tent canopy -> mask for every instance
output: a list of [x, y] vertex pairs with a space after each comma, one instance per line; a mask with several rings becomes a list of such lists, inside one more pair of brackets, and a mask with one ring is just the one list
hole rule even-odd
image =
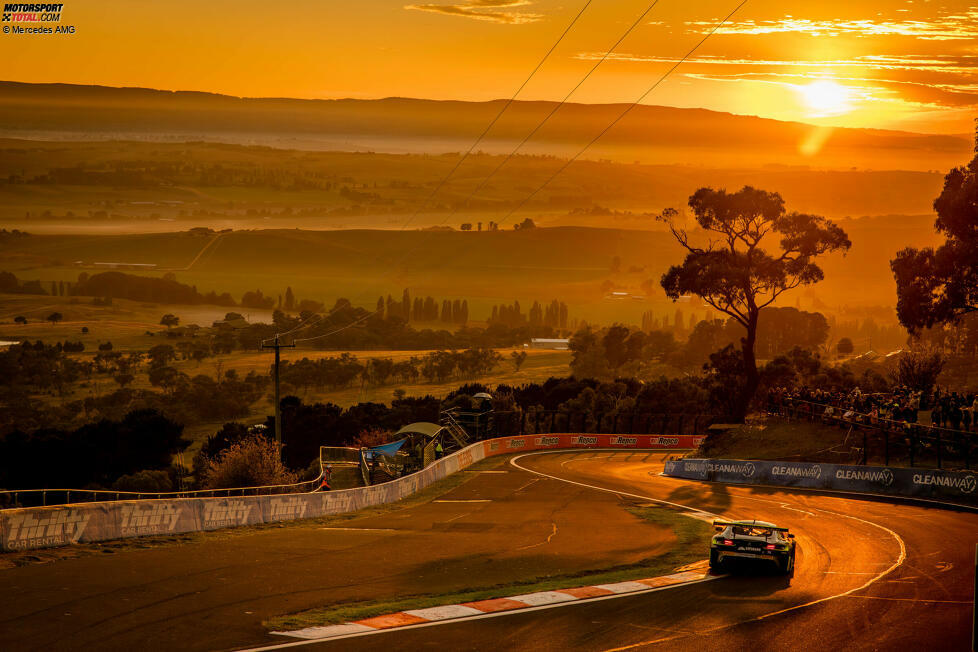
[[421, 434], [428, 438], [433, 438], [439, 435], [445, 428], [438, 424], [427, 422], [416, 422], [403, 427], [393, 436], [401, 437], [413, 434]]

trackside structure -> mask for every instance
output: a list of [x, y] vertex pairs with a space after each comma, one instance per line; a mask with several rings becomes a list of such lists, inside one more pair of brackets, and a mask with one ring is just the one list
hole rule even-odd
[[434, 462], [419, 472], [401, 477], [387, 483], [344, 490], [283, 495], [184, 498], [82, 503], [84, 504], [0, 510], [0, 542], [4, 551], [24, 550], [143, 536], [164, 535], [269, 523], [351, 512], [367, 507], [394, 502], [409, 496], [478, 461], [494, 455], [536, 450], [605, 448], [627, 450], [675, 450], [696, 448], [705, 438], [691, 435], [663, 436], [654, 435], [551, 434], [496, 438], [477, 442]]

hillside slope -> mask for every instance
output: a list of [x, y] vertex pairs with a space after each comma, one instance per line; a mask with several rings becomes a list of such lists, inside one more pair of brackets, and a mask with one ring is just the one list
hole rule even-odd
[[[16, 137], [115, 138], [122, 136], [151, 140], [194, 139], [312, 149], [445, 152], [466, 148], [498, 111], [502, 101], [472, 102], [393, 98], [377, 100], [307, 100], [268, 98], [241, 98], [198, 92], [171, 92], [152, 89], [0, 82], [0, 135]], [[750, 165], [802, 163], [834, 168], [866, 167], [876, 169], [943, 169], [963, 159], [970, 149], [968, 138], [861, 129], [825, 129], [808, 125], [703, 110], [640, 105], [603, 138], [588, 156], [652, 162], [722, 165]], [[565, 104], [525, 151], [569, 155], [599, 132], [621, 112], [625, 105]], [[507, 151], [553, 108], [552, 102], [517, 101], [481, 145], [486, 152]]]

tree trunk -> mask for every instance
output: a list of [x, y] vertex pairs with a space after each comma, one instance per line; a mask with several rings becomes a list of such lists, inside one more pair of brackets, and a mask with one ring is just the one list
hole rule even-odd
[[744, 422], [751, 403], [758, 388], [760, 379], [756, 363], [755, 351], [758, 317], [758, 313], [752, 313], [749, 317], [746, 336], [742, 341], [745, 377], [743, 387], [740, 393], [733, 417], [739, 423]]

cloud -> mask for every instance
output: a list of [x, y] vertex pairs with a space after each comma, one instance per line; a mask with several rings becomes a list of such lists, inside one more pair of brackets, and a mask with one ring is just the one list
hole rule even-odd
[[[966, 76], [978, 75], [978, 56], [972, 55], [863, 55], [848, 59], [826, 60], [782, 60], [718, 57], [705, 56], [687, 59], [686, 63], [687, 67], [696, 65], [727, 66], [794, 67], [823, 69], [838, 68], [865, 68], [883, 70], [927, 71]], [[608, 60], [622, 62], [651, 63], [677, 63], [680, 58], [651, 55], [639, 55], [623, 53], [613, 53], [607, 56]], [[605, 53], [581, 52], [574, 57], [581, 60], [597, 60], [605, 57]]]
[[[854, 20], [813, 20], [788, 17], [778, 20], [744, 20], [725, 24], [719, 34], [756, 35], [782, 33], [802, 33], [814, 36], [824, 36], [853, 35], [858, 37], [881, 36], [907, 36], [925, 40], [978, 40], [978, 8], [969, 8], [963, 13], [941, 15], [928, 20], [874, 20], [870, 19]], [[684, 23], [696, 32], [707, 33], [715, 26], [715, 21], [691, 21]]]
[[[906, 102], [948, 107], [978, 106], [978, 55], [908, 55], [862, 55], [846, 59], [784, 60], [703, 56], [686, 60], [684, 78], [702, 81], [764, 83], [794, 87], [823, 79], [830, 79], [845, 86], [854, 93], [854, 97], [865, 102], [901, 98]], [[672, 64], [680, 60], [673, 57], [613, 53], [608, 59], [621, 62]], [[579, 59], [592, 60], [601, 58], [605, 54], [584, 52], [575, 56]]]
[[539, 21], [543, 15], [509, 10], [516, 7], [526, 6], [533, 3], [529, 0], [466, 0], [452, 4], [430, 4], [406, 5], [404, 9], [437, 13], [503, 24], [524, 24]]

